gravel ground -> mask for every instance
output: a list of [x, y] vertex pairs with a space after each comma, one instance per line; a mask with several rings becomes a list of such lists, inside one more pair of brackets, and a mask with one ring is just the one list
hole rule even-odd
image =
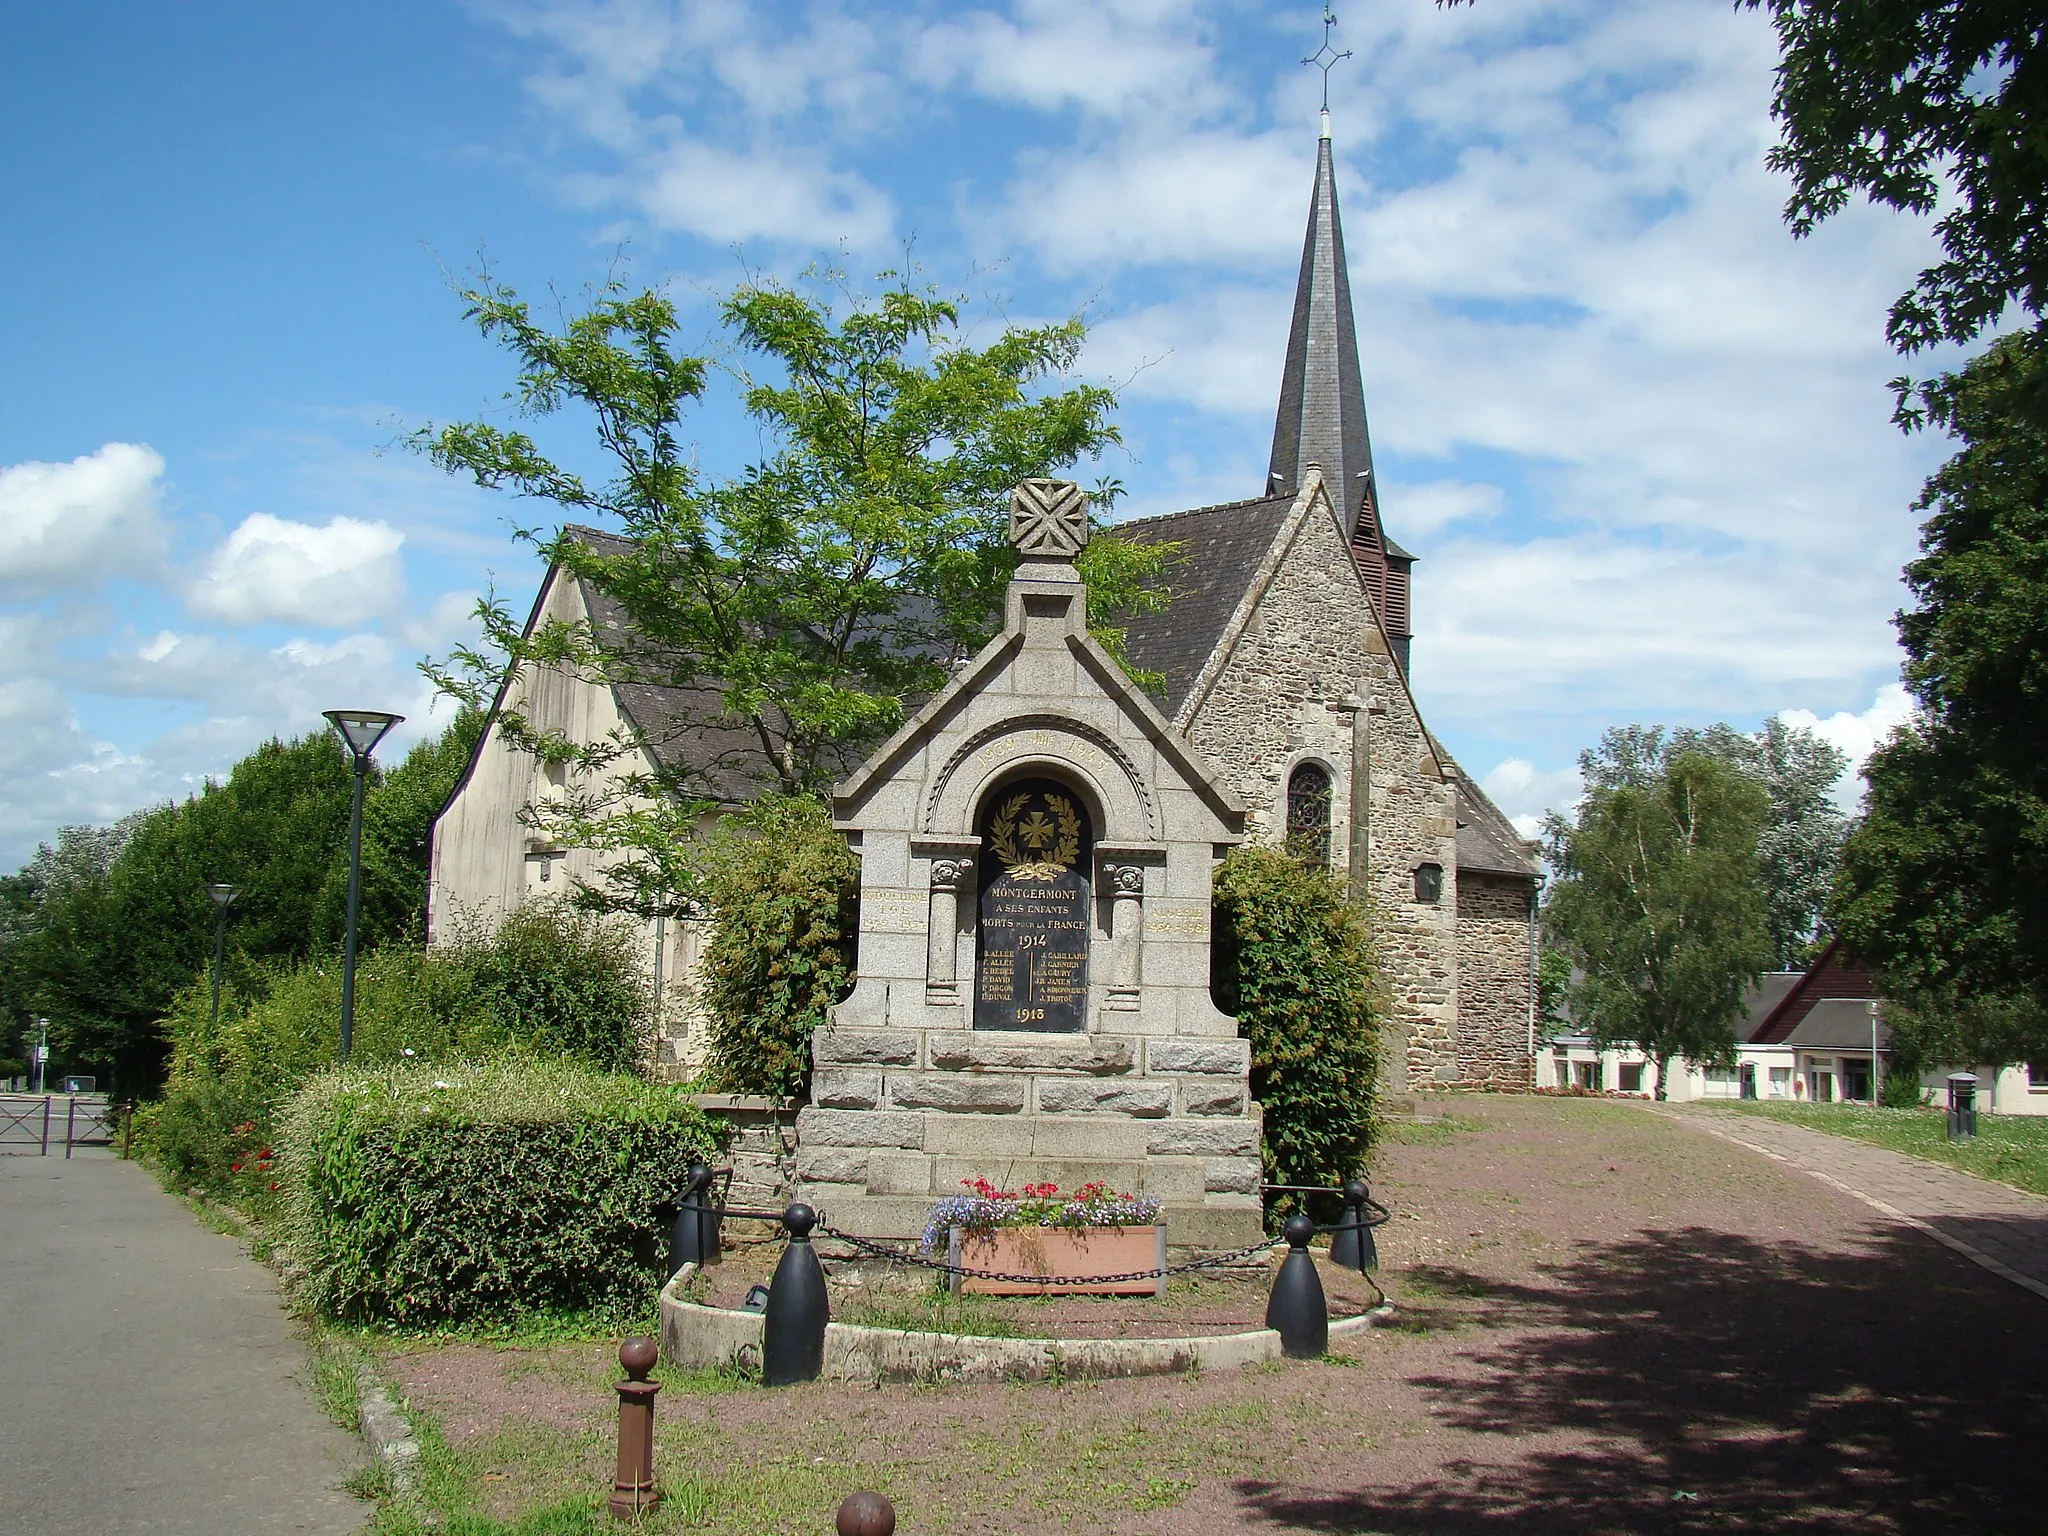
[[[1099, 1530], [1131, 1536], [1254, 1530], [1448, 1535], [1469, 1532], [2041, 1532], [2048, 1529], [2038, 1474], [2048, 1435], [2048, 1305], [1816, 1182], [1629, 1105], [1489, 1097], [1456, 1104], [1461, 1125], [1383, 1149], [1375, 1191], [1397, 1212], [1380, 1245], [1398, 1324], [1353, 1346], [1356, 1360], [1140, 1381], [974, 1388], [864, 1388], [822, 1383], [782, 1392], [673, 1378], [662, 1399], [661, 1468], [672, 1497], [655, 1527], [752, 1533], [825, 1531], [836, 1499], [855, 1486], [879, 1486], [897, 1499], [904, 1533]], [[608, 1482], [606, 1356], [596, 1348], [520, 1351], [441, 1348], [396, 1362], [411, 1400], [439, 1415], [489, 1509], [502, 1513]]]

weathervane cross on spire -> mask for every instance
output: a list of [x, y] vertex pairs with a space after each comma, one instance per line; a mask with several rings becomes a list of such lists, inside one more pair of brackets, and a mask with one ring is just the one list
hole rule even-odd
[[1328, 94], [1329, 72], [1338, 62], [1352, 58], [1351, 50], [1336, 51], [1332, 45], [1332, 32], [1338, 20], [1326, 0], [1323, 18], [1324, 34], [1318, 50], [1301, 61], [1303, 65], [1319, 67], [1323, 77], [1322, 111], [1327, 114], [1329, 109]]

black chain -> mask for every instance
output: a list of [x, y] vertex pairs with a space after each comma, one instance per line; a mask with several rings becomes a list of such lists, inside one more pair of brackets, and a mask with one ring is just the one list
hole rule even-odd
[[1076, 1276], [1051, 1276], [1040, 1274], [1022, 1274], [978, 1269], [932, 1258], [854, 1235], [820, 1222], [818, 1232], [890, 1261], [970, 1278], [1038, 1286], [1119, 1284], [1158, 1279], [1239, 1262], [1271, 1249], [1279, 1239], [1267, 1238], [1240, 1248], [1173, 1265], [1119, 1274]]

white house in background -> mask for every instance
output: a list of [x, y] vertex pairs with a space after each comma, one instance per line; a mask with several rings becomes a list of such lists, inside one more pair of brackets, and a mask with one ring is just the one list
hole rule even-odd
[[[1873, 1090], [1872, 1062], [1885, 1063], [1890, 1044], [1873, 975], [1830, 943], [1807, 971], [1765, 973], [1749, 993], [1745, 1018], [1737, 1027], [1737, 1059], [1733, 1068], [1702, 1068], [1681, 1060], [1673, 1063], [1668, 1100], [1754, 1099], [1793, 1102], [1869, 1102]], [[1657, 1066], [1638, 1048], [1597, 1049], [1587, 1035], [1566, 1033], [1549, 1040], [1538, 1064], [1538, 1087], [1655, 1095]], [[1972, 1066], [1979, 1080], [1978, 1109], [1990, 1113], [2048, 1116], [2048, 1062], [2000, 1069]], [[1947, 1073], [1958, 1068], [1943, 1066], [1922, 1076], [1922, 1087], [1941, 1100]]]

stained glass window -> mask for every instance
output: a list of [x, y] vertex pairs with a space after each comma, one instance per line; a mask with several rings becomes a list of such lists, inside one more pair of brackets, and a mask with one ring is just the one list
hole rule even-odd
[[1296, 856], [1315, 863], [1328, 864], [1330, 853], [1332, 793], [1331, 777], [1327, 770], [1315, 763], [1303, 763], [1295, 768], [1289, 778], [1287, 802], [1287, 845]]

